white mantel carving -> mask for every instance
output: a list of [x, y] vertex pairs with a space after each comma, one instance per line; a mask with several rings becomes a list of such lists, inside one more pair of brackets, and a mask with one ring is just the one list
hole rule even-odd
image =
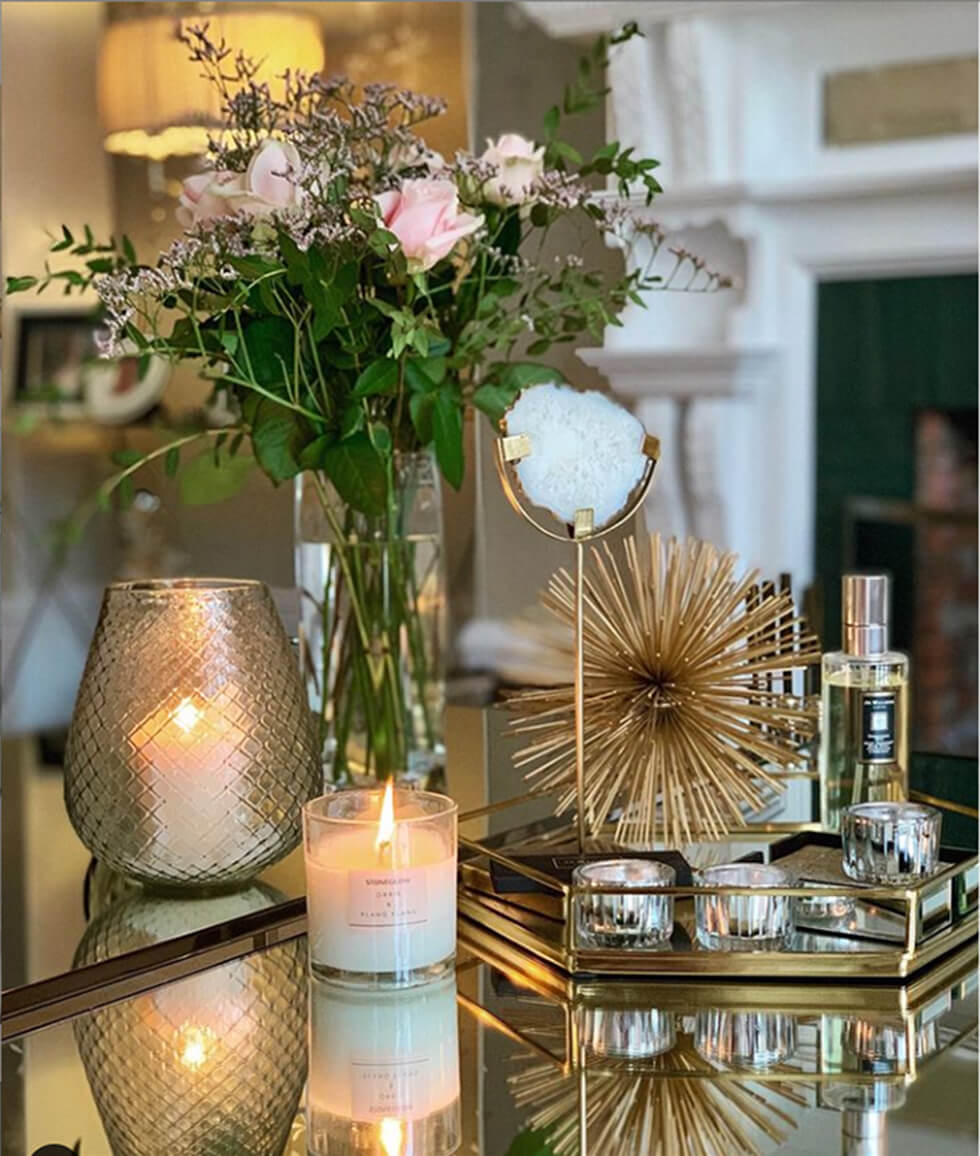
[[736, 276], [741, 288], [708, 299], [652, 294], [649, 310], [627, 309], [623, 327], [608, 330], [602, 350], [580, 350], [583, 359], [601, 369], [665, 445], [650, 516], [660, 529], [697, 533], [731, 547], [770, 575], [790, 570], [798, 587], [811, 579], [813, 562], [816, 291], [819, 280], [969, 271], [977, 268], [977, 139], [969, 134], [835, 149], [822, 143], [821, 84], [827, 72], [972, 53], [977, 42], [977, 11], [971, 4], [930, 0], [891, 5], [834, 0], [787, 3], [747, 0], [646, 0], [634, 3], [523, 3], [524, 11], [556, 36], [593, 34], [635, 19], [646, 34], [614, 50], [610, 66], [609, 135], [661, 159], [665, 193], [648, 212], [715, 266]]

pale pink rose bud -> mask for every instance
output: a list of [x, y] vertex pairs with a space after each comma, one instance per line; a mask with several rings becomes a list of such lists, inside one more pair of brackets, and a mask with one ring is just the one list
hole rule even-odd
[[404, 181], [398, 189], [381, 194], [375, 198], [385, 227], [396, 236], [412, 272], [427, 270], [450, 254], [460, 240], [475, 233], [483, 224], [483, 216], [460, 211], [457, 186], [449, 179], [418, 179]]

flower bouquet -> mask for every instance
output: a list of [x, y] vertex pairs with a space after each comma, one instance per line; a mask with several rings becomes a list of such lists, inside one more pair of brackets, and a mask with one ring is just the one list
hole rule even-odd
[[[296, 484], [298, 577], [303, 599], [302, 656], [332, 776], [425, 773], [441, 760], [445, 595], [440, 546], [439, 476], [458, 488], [464, 473], [464, 412], [471, 407], [496, 422], [524, 387], [561, 376], [537, 359], [554, 345], [601, 334], [630, 300], [642, 306], [644, 291], [669, 285], [686, 266], [685, 288], [713, 289], [722, 281], [683, 250], [675, 250], [665, 278], [652, 273], [663, 234], [629, 220], [629, 198], [638, 194], [648, 203], [660, 188], [653, 174], [657, 164], [612, 141], [586, 159], [560, 136], [566, 118], [599, 105], [608, 51], [637, 32], [635, 27], [596, 42], [558, 105], [544, 115], [540, 144], [507, 133], [478, 156], [461, 151], [449, 162], [427, 148], [417, 131], [444, 103], [381, 83], [358, 89], [345, 79], [287, 72], [277, 95], [256, 80], [256, 62], [209, 38], [206, 26], [185, 29], [186, 47], [223, 96], [224, 125], [212, 138], [207, 170], [185, 181], [178, 211], [184, 233], [151, 264], [140, 264], [127, 237], [99, 244], [87, 228], [81, 240], [65, 227], [51, 250], [73, 259], [72, 266], [8, 280], [8, 292], [63, 284], [66, 292], [94, 286], [104, 306], [107, 352], [194, 361], [231, 402], [232, 427], [191, 430], [145, 454], [130, 453], [74, 520], [76, 529], [93, 510], [129, 500], [137, 470], [160, 459], [190, 503], [234, 495], [256, 465], [275, 483]], [[653, 241], [651, 261], [612, 277], [587, 267], [575, 253], [556, 260], [536, 258], [559, 219], [627, 245], [642, 231]], [[609, 177], [614, 191], [596, 190]]]

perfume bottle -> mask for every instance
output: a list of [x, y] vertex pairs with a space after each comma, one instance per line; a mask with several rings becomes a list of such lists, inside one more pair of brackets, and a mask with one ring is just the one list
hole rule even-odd
[[905, 654], [888, 650], [889, 578], [882, 574], [845, 574], [842, 580], [842, 651], [825, 654], [822, 663], [822, 712], [820, 750], [821, 823], [828, 829], [839, 830], [841, 809], [856, 802], [901, 801], [907, 797], [909, 660]]

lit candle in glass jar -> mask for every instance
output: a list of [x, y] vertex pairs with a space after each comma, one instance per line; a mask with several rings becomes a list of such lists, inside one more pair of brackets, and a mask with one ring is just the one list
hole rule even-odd
[[385, 790], [341, 790], [304, 805], [304, 836], [307, 883], [308, 934], [311, 968], [320, 975], [355, 984], [403, 986], [423, 982], [450, 970], [455, 953], [457, 805], [450, 799], [435, 793], [393, 788], [390, 782]]

